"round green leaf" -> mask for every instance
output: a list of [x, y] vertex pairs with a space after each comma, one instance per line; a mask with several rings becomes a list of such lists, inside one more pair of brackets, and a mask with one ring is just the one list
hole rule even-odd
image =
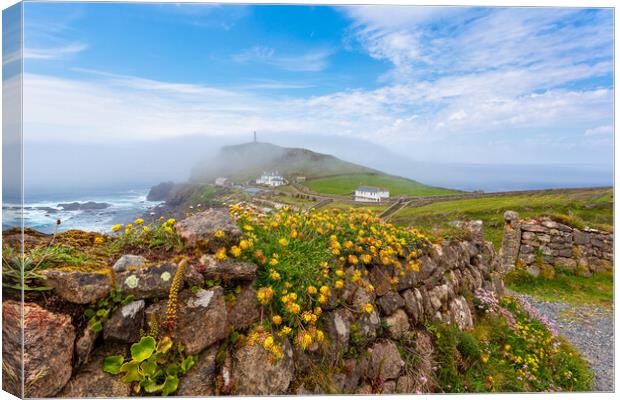
[[179, 383], [179, 381], [178, 377], [174, 376], [167, 376], [165, 381], [163, 384], [162, 392], [162, 396], [167, 396], [167, 395], [176, 391]]
[[131, 352], [133, 360], [139, 362], [143, 361], [150, 357], [154, 351], [156, 347], [156, 342], [154, 338], [150, 336], [146, 336], [141, 338], [139, 342], [132, 345], [131, 348]]
[[188, 356], [188, 357], [184, 359], [181, 363], [181, 368], [183, 372], [183, 373], [187, 373], [189, 369], [190, 369], [195, 365], [197, 356]]
[[175, 376], [181, 371], [181, 367], [179, 367], [179, 365], [175, 363], [171, 363], [173, 364], [168, 364], [166, 367], [166, 375], [171, 375]]
[[144, 390], [148, 393], [154, 393], [162, 390], [164, 386], [164, 384], [158, 384], [153, 380], [149, 378], [145, 378], [141, 383], [141, 384], [144, 388]]
[[119, 372], [124, 372], [125, 374], [121, 380], [122, 382], [127, 383], [137, 381], [141, 381], [143, 377], [142, 376], [139, 370], [139, 362], [132, 360], [134, 361], [127, 362], [122, 365]]
[[101, 321], [93, 319], [92, 318], [89, 322], [89, 326], [92, 331], [96, 333], [101, 331], [103, 328]]
[[94, 310], [89, 308], [84, 311], [84, 314], [86, 318], [91, 318], [96, 315]]
[[116, 375], [120, 372], [120, 369], [124, 361], [124, 357], [122, 356], [109, 356], [105, 358], [104, 357], [103, 367], [103, 371], [111, 374]]
[[157, 371], [157, 364], [149, 359], [148, 359], [144, 361], [143, 361], [140, 367], [141, 371], [141, 373], [145, 376], [150, 377], [154, 376]]

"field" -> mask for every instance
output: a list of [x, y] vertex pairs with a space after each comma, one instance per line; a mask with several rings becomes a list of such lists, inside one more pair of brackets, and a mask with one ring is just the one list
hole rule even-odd
[[560, 301], [579, 306], [586, 305], [592, 305], [609, 308], [613, 308], [613, 272], [607, 272], [596, 273], [589, 277], [585, 277], [568, 272], [561, 272], [557, 273], [552, 277], [546, 277], [542, 276], [534, 277], [521, 270], [515, 270], [506, 277], [506, 283], [509, 288], [518, 292], [527, 294], [544, 301], [553, 302]]
[[349, 195], [353, 193], [357, 187], [361, 185], [387, 188], [390, 192], [390, 196], [426, 196], [455, 194], [460, 192], [452, 190], [428, 186], [415, 181], [393, 176], [372, 174], [352, 174], [350, 175], [342, 175], [331, 177], [309, 180], [305, 184], [309, 189], [315, 192], [338, 195]]
[[503, 215], [506, 210], [513, 210], [519, 212], [522, 217], [545, 215], [553, 215], [566, 220], [573, 225], [594, 227], [610, 231], [613, 223], [613, 189], [594, 189], [592, 190], [578, 190], [567, 192], [546, 191], [535, 195], [523, 195], [435, 202], [424, 206], [407, 208], [401, 210], [392, 217], [391, 222], [400, 225], [408, 225], [415, 226], [429, 233], [438, 232], [447, 227], [448, 222], [456, 220], [482, 220], [484, 224], [485, 239], [493, 242], [496, 248], [500, 247], [503, 235]]

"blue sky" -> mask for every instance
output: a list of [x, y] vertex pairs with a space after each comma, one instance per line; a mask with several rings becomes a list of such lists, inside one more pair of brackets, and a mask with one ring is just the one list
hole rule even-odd
[[24, 135], [30, 142], [63, 141], [78, 143], [154, 141], [198, 135], [235, 140], [255, 129], [271, 139], [325, 135], [373, 143], [415, 160], [471, 163], [566, 164], [613, 165], [613, 14], [611, 9], [425, 7], [240, 6], [224, 5], [25, 3]]

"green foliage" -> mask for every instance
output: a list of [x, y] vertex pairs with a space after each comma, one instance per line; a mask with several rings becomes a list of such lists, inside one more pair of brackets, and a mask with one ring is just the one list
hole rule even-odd
[[23, 276], [24, 290], [29, 291], [41, 291], [52, 289], [41, 284], [43, 278], [40, 272], [46, 269], [58, 266], [77, 266], [85, 264], [88, 260], [85, 254], [77, 251], [72, 247], [68, 246], [50, 244], [49, 246], [45, 246], [37, 247], [26, 250], [23, 256], [19, 251], [11, 247], [3, 246], [2, 253], [2, 264], [3, 286], [9, 288], [21, 290], [22, 286], [22, 274]]
[[589, 304], [612, 308], [613, 302], [613, 272], [600, 272], [588, 277], [573, 273], [567, 270], [560, 270], [556, 269], [556, 273], [550, 279], [542, 275], [535, 277], [520, 269], [516, 269], [506, 276], [505, 283], [511, 289], [520, 293], [524, 293], [546, 301], [561, 301], [576, 305]]
[[93, 332], [98, 332], [102, 330], [104, 324], [108, 319], [111, 313], [120, 307], [128, 304], [133, 301], [133, 295], [128, 295], [124, 297], [120, 291], [115, 287], [107, 298], [99, 300], [97, 304], [97, 309], [91, 308], [86, 309], [84, 312], [85, 317], [88, 318], [88, 325]]
[[383, 187], [389, 190], [391, 196], [427, 196], [453, 194], [459, 193], [459, 191], [428, 186], [418, 182], [404, 178], [382, 174], [366, 173], [362, 174], [340, 175], [329, 177], [310, 180], [306, 182], [306, 186], [314, 192], [341, 195], [348, 195], [353, 193], [357, 187], [361, 185]]
[[115, 225], [112, 229], [119, 231], [108, 245], [111, 253], [120, 253], [126, 250], [137, 249], [162, 249], [166, 251], [176, 250], [180, 252], [183, 248], [183, 241], [174, 228], [176, 221], [173, 219], [168, 219], [162, 223], [154, 222], [148, 225], [138, 224]]
[[475, 328], [468, 332], [461, 332], [454, 326], [441, 323], [429, 324], [430, 331], [434, 336], [436, 360], [440, 366], [434, 375], [441, 390], [449, 393], [475, 392], [589, 391], [591, 387], [592, 375], [588, 369], [586, 361], [564, 340], [554, 337], [544, 324], [528, 315], [514, 299], [504, 297], [499, 303], [514, 316], [514, 321], [510, 322], [498, 315], [481, 311]]
[[166, 336], [157, 341], [151, 336], [143, 336], [138, 343], [134, 343], [131, 347], [131, 360], [125, 361], [123, 356], [109, 356], [104, 359], [102, 370], [113, 375], [123, 374], [122, 381], [126, 383], [133, 383], [135, 393], [143, 391], [149, 394], [159, 393], [163, 396], [167, 396], [177, 390], [179, 381], [179, 376], [188, 372], [197, 361], [197, 356], [184, 356], [180, 345], [175, 348], [170, 337]]

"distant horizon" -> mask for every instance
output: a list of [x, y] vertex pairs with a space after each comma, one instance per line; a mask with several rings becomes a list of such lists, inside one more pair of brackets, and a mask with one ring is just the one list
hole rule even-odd
[[[340, 157], [334, 153], [319, 151], [315, 149], [301, 146], [285, 146], [267, 141], [258, 140], [257, 143], [275, 145], [280, 147], [305, 149], [332, 156], [367, 167], [370, 167], [387, 174], [415, 180], [428, 185], [468, 191], [482, 190], [489, 191], [502, 191], [599, 187], [613, 187], [613, 172], [595, 164], [500, 164], [468, 163], [430, 162], [422, 163], [410, 160], [415, 163], [437, 168], [444, 168], [443, 172], [452, 170], [452, 174], [445, 173], [453, 177], [455, 173], [463, 173], [469, 171], [474, 171], [478, 174], [469, 178], [465, 177], [460, 183], [442, 184], [437, 182], [447, 182], [436, 175], [429, 180], [408, 174], [400, 174], [370, 165], [366, 165], [358, 161]], [[571, 184], [557, 178], [541, 183], [515, 183], [509, 179], [504, 181], [493, 174], [493, 170], [501, 170], [505, 172], [522, 169], [540, 170], [541, 169], [553, 172], [574, 172], [593, 167], [595, 172], [602, 173], [609, 172], [610, 176], [597, 178], [591, 184], [584, 180]], [[30, 186], [27, 191], [35, 195], [50, 193], [59, 193], [66, 194], [72, 191], [77, 194], [81, 190], [95, 191], [141, 189], [150, 187], [162, 182], [169, 181], [177, 183], [187, 182], [189, 178], [189, 170], [185, 178], [177, 179], [153, 179], [118, 182], [110, 182], [102, 187], [98, 184], [86, 185], [78, 187], [73, 185], [64, 187], [57, 184], [45, 186], [41, 185]], [[218, 150], [224, 147], [250, 144], [255, 143], [252, 141], [234, 142], [222, 145]], [[491, 176], [482, 181], [477, 181], [475, 177], [485, 173], [486, 168]]]

